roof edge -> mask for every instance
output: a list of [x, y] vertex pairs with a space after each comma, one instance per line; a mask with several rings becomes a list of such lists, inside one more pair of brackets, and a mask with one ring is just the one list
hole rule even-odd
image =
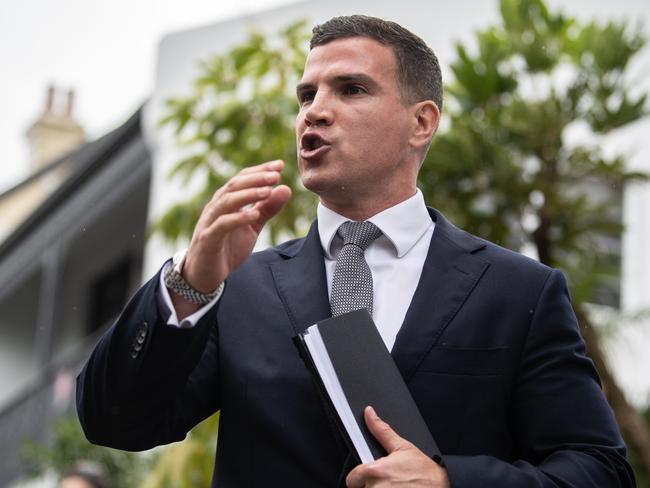
[[82, 184], [100, 170], [125, 143], [141, 132], [141, 118], [143, 106], [140, 106], [132, 116], [123, 124], [114, 130], [95, 140], [82, 144], [74, 150], [41, 170], [8, 191], [0, 195], [0, 197], [14, 191], [41, 175], [45, 172], [50, 171], [71, 158], [80, 153], [90, 145], [97, 145], [97, 149], [84, 156], [85, 161], [80, 161], [78, 169], [23, 222], [0, 244], [0, 261], [54, 211], [70, 198], [73, 189]]

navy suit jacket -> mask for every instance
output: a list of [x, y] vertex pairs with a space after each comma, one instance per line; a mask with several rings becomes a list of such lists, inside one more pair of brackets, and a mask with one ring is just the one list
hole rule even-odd
[[[453, 227], [439, 212], [429, 210], [436, 226], [417, 289], [391, 353], [443, 454], [453, 487], [634, 487], [633, 475], [625, 459], [625, 448], [591, 362], [587, 357], [562, 273]], [[291, 338], [315, 322], [330, 316], [322, 250], [315, 223], [306, 237], [252, 255], [228, 279], [220, 302], [192, 330], [169, 327], [158, 297], [159, 276], [141, 288], [97, 346], [78, 379], [77, 397], [79, 418], [90, 441], [121, 449], [140, 450], [183, 439], [190, 428], [220, 408], [221, 414], [213, 487], [334, 487], [342, 481], [347, 450], [330, 423], [308, 373], [293, 344]]]

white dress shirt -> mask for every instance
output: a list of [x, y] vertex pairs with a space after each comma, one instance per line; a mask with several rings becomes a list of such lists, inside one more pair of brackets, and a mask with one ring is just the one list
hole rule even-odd
[[[417, 286], [428, 251], [434, 227], [434, 223], [429, 215], [421, 192], [418, 189], [414, 196], [368, 219], [382, 231], [382, 235], [373, 242], [365, 251], [365, 257], [373, 276], [373, 319], [388, 349], [392, 350], [396, 336], [403, 322]], [[317, 211], [319, 235], [324, 252], [327, 283], [329, 297], [336, 262], [336, 258], [342, 246], [342, 240], [336, 233], [338, 227], [348, 219], [319, 204]]]
[[[392, 349], [397, 334], [403, 322], [419, 281], [434, 229], [434, 223], [428, 214], [422, 193], [418, 190], [414, 196], [368, 219], [382, 231], [382, 235], [373, 242], [365, 251], [365, 257], [373, 276], [373, 318], [388, 349]], [[336, 261], [336, 257], [342, 246], [342, 240], [336, 233], [338, 227], [348, 219], [319, 204], [317, 210], [319, 236], [323, 248], [328, 292], [329, 297]], [[165, 303], [171, 312], [167, 324], [179, 327], [192, 327], [221, 298], [218, 297], [191, 315], [179, 322], [161, 273], [160, 287]]]

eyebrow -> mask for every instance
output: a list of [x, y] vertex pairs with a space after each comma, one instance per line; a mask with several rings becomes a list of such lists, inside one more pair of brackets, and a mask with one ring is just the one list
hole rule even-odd
[[[337, 84], [353, 82], [359, 82], [371, 88], [377, 87], [377, 84], [373, 78], [363, 73], [351, 73], [349, 74], [343, 74], [334, 76], [327, 81], [330, 83]], [[305, 82], [297, 84], [296, 91], [297, 96], [306, 91], [315, 89], [316, 87], [315, 83]]]

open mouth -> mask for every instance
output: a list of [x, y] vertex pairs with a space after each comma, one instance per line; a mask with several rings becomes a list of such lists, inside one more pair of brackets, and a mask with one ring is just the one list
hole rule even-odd
[[321, 158], [331, 147], [331, 143], [318, 134], [311, 132], [303, 135], [300, 140], [300, 148], [299, 155], [302, 160], [316, 160]]
[[320, 148], [328, 144], [321, 136], [317, 134], [312, 133], [303, 135], [301, 139], [301, 149], [308, 152], [315, 151]]

